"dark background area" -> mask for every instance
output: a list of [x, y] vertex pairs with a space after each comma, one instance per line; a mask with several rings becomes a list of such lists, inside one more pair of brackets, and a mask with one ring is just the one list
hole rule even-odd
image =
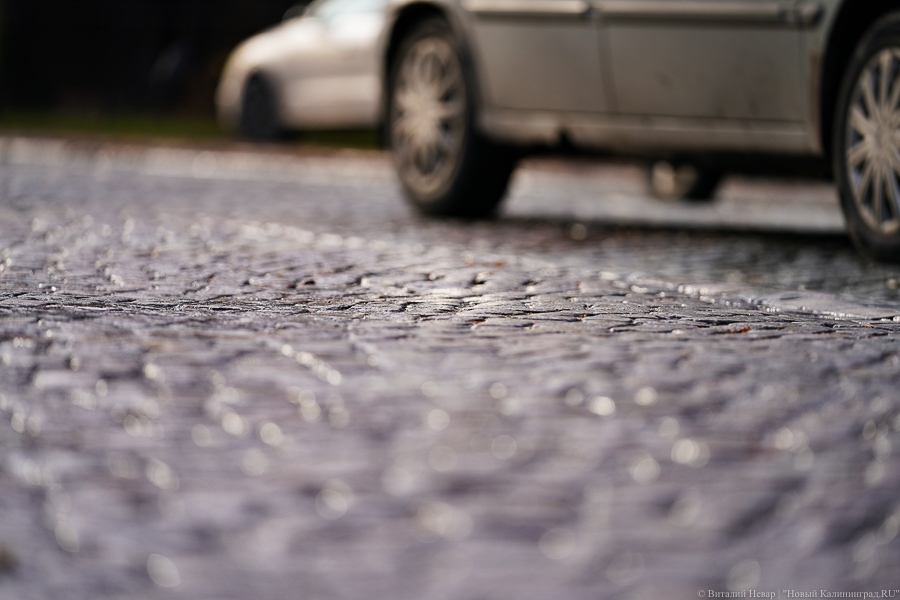
[[213, 93], [227, 55], [240, 41], [280, 21], [287, 9], [296, 4], [298, 0], [0, 0], [0, 110], [69, 111], [106, 114], [126, 112], [202, 117], [213, 116]]

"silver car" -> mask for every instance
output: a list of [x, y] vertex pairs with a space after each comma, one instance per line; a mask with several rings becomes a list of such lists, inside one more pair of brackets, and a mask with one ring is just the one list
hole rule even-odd
[[501, 199], [516, 161], [517, 148], [564, 143], [634, 155], [692, 157], [706, 162], [731, 155], [762, 155], [819, 159], [832, 167], [851, 236], [862, 250], [881, 259], [900, 260], [900, 2], [853, 0], [398, 0], [391, 3], [384, 43], [385, 113], [389, 142], [406, 195], [425, 213], [476, 217], [490, 213]]
[[[388, 0], [372, 54], [379, 92], [376, 110], [407, 197], [426, 214], [471, 217], [490, 215], [501, 201], [518, 158], [532, 148], [564, 146], [700, 164], [708, 173], [735, 157], [824, 165], [837, 184], [850, 235], [861, 250], [880, 259], [900, 261], [900, 0]], [[253, 72], [242, 87], [245, 100], [252, 95]], [[708, 193], [716, 181], [714, 176], [701, 181], [707, 189], [693, 192]], [[281, 106], [295, 102], [279, 91]]]

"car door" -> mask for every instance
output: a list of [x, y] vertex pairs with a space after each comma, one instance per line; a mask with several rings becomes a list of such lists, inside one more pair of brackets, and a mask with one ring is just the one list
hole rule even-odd
[[792, 0], [596, 0], [594, 5], [600, 14], [608, 43], [607, 54], [612, 82], [614, 109], [620, 115], [650, 116], [741, 121], [800, 122], [807, 117], [808, 90], [805, 85], [802, 28], [814, 22], [819, 16], [818, 3]]
[[593, 112], [605, 110], [605, 101], [601, 78], [602, 73], [599, 34], [596, 24], [591, 18], [591, 6], [587, 0], [461, 0], [462, 7], [472, 16], [471, 28], [483, 86], [482, 93], [489, 106], [502, 109]]

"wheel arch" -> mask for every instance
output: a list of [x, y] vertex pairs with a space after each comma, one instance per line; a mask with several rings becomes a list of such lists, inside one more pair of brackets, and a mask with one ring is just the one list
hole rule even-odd
[[392, 23], [383, 59], [382, 69], [387, 73], [405, 36], [420, 22], [429, 18], [442, 18], [453, 26], [453, 22], [446, 7], [436, 3], [428, 2], [415, 2], [404, 6], [399, 10]]
[[835, 112], [839, 93], [845, 71], [857, 46], [871, 26], [881, 18], [892, 12], [900, 12], [900, 4], [895, 0], [846, 0], [841, 6], [833, 21], [834, 25], [828, 35], [825, 53], [820, 72], [820, 111], [819, 115], [820, 141], [824, 156], [830, 161], [833, 143]]

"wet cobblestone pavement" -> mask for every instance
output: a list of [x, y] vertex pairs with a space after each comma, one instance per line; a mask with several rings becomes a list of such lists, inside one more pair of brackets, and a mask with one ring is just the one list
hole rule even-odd
[[487, 223], [430, 222], [414, 218], [401, 203], [388, 166], [379, 155], [295, 156], [206, 152], [154, 149], [109, 155], [105, 149], [28, 153], [6, 139], [0, 151], [0, 598], [401, 599], [695, 598], [712, 590], [880, 592], [900, 589], [900, 465], [895, 450], [900, 441], [900, 268], [867, 263], [834, 230], [832, 210], [814, 187], [807, 233], [723, 232], [734, 226], [615, 228], [613, 218], [586, 216], [579, 203], [597, 182], [535, 167], [522, 173], [505, 218]]

